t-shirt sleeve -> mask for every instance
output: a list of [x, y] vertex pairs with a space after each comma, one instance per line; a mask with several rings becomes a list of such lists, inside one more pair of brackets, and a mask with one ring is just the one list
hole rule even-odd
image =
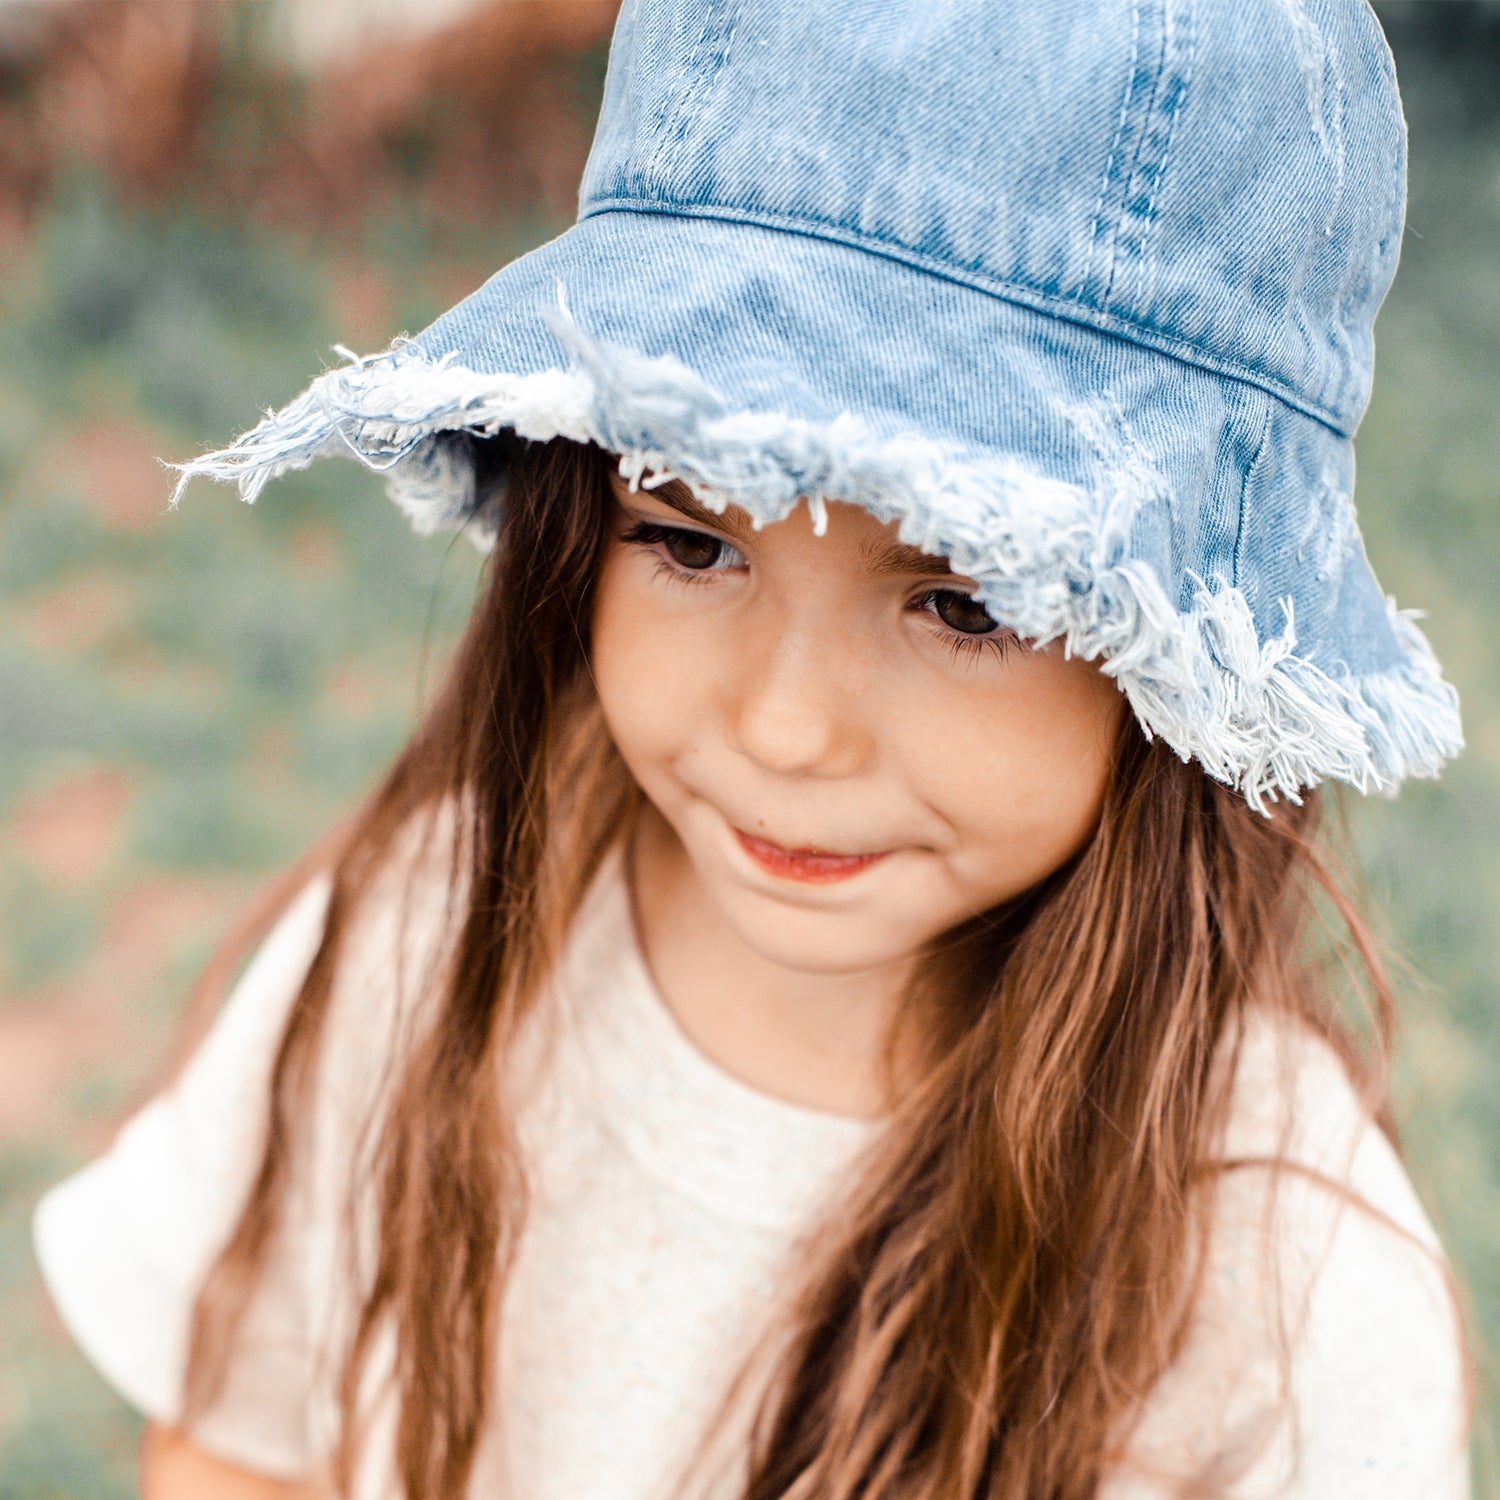
[[[34, 1242], [43, 1277], [66, 1326], [103, 1376], [147, 1417], [170, 1426], [179, 1422], [191, 1315], [197, 1291], [238, 1220], [263, 1148], [270, 1073], [287, 1017], [321, 939], [332, 880], [326, 872], [304, 887], [252, 958], [206, 1038], [173, 1084], [130, 1119], [105, 1154], [48, 1192], [35, 1211]], [[193, 1429], [194, 1440], [221, 1457], [275, 1477], [301, 1477], [312, 1463], [306, 1426], [313, 1363], [299, 1234], [306, 1230], [293, 1216], [274, 1249], [246, 1316], [224, 1395]]]
[[[1103, 1493], [1106, 1500], [1167, 1500], [1184, 1471], [1225, 1459], [1236, 1473], [1211, 1492], [1239, 1500], [1469, 1500], [1464, 1339], [1440, 1244], [1394, 1149], [1364, 1111], [1331, 1049], [1308, 1036], [1284, 1046], [1261, 1034], [1246, 1046], [1226, 1157], [1243, 1161], [1278, 1155], [1295, 1166], [1279, 1172], [1248, 1163], [1219, 1178], [1202, 1292], [1185, 1350], [1155, 1390], [1131, 1445], [1130, 1461]], [[1270, 1100], [1293, 1098], [1295, 1118], [1274, 1120]]]

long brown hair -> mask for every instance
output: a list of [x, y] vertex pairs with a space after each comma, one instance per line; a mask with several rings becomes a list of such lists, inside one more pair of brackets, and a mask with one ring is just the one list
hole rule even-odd
[[[1021, 899], [971, 921], [934, 948], [914, 985], [904, 1023], [923, 1027], [930, 1064], [893, 1114], [861, 1183], [815, 1244], [787, 1299], [773, 1369], [753, 1427], [745, 1500], [1084, 1500], [1095, 1493], [1144, 1397], [1182, 1349], [1194, 1306], [1205, 1224], [1202, 1187], [1233, 1164], [1214, 1159], [1238, 1040], [1253, 1006], [1307, 1023], [1333, 1043], [1383, 1124], [1384, 1066], [1395, 1029], [1391, 993], [1375, 943], [1318, 852], [1319, 796], [1262, 814], [1128, 722], [1096, 831], [1080, 855]], [[588, 619], [608, 508], [608, 454], [568, 441], [474, 443], [482, 485], [506, 481], [502, 529], [474, 615], [424, 723], [363, 808], [285, 879], [235, 940], [241, 950], [267, 928], [295, 886], [321, 863], [333, 877], [324, 937], [291, 1013], [273, 1070], [265, 1150], [244, 1211], [195, 1308], [187, 1422], [214, 1402], [234, 1356], [235, 1332], [279, 1226], [293, 1156], [305, 1121], [344, 933], [408, 825], [441, 805], [463, 809], [446, 872], [460, 918], [427, 1022], [398, 1064], [376, 1136], [374, 1255], [355, 1288], [359, 1313], [342, 1360], [343, 1439], [334, 1477], [347, 1487], [360, 1435], [362, 1379], [382, 1331], [395, 1333], [399, 1474], [409, 1500], [459, 1500], [490, 1419], [498, 1301], [525, 1216], [525, 1177], [497, 1062], [516, 1038], [604, 852], [627, 827], [638, 794], [608, 740], [588, 676]], [[1373, 1024], [1362, 1052], [1311, 941], [1318, 898], [1340, 916]]]

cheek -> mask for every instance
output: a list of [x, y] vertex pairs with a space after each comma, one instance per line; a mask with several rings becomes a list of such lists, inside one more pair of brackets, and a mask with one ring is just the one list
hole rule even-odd
[[606, 723], [628, 764], [651, 737], [653, 715], [647, 711], [648, 700], [656, 697], [654, 678], [659, 675], [658, 648], [652, 618], [641, 606], [620, 557], [607, 553], [598, 578], [590, 632], [590, 665]]
[[648, 781], [652, 764], [675, 757], [690, 740], [704, 700], [698, 651], [684, 648], [695, 643], [691, 625], [664, 608], [644, 577], [639, 558], [613, 548], [600, 566], [590, 633], [590, 659], [592, 672], [606, 724], [623, 758], [638, 780]]
[[987, 887], [983, 895], [997, 900], [1018, 893], [1054, 871], [1081, 848], [1097, 824], [1127, 706], [1117, 688], [1092, 665], [1045, 651], [1028, 657], [1013, 656], [993, 679], [944, 694], [944, 702], [927, 705], [926, 722], [948, 725], [944, 753], [917, 757], [930, 802], [955, 829], [961, 873]]

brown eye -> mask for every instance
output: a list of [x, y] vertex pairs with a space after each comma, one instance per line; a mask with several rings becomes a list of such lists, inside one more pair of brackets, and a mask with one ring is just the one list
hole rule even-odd
[[672, 528], [663, 528], [662, 542], [672, 559], [682, 567], [692, 570], [702, 570], [710, 568], [720, 562], [724, 544], [719, 540], [707, 534]]
[[934, 590], [930, 597], [932, 609], [946, 626], [963, 634], [980, 635], [989, 633], [997, 628], [997, 623], [977, 598], [951, 590]]
[[621, 540], [627, 544], [659, 550], [657, 557], [662, 566], [672, 566], [684, 573], [715, 573], [740, 569], [747, 563], [744, 555], [729, 542], [711, 534], [642, 520], [621, 535]]

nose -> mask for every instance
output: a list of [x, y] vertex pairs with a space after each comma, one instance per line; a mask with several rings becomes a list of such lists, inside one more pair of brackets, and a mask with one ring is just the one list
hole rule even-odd
[[772, 637], [760, 648], [746, 640], [738, 657], [734, 681], [729, 686], [725, 735], [731, 748], [768, 773], [789, 778], [835, 778], [856, 775], [871, 762], [875, 745], [853, 664], [827, 633], [788, 631]]

